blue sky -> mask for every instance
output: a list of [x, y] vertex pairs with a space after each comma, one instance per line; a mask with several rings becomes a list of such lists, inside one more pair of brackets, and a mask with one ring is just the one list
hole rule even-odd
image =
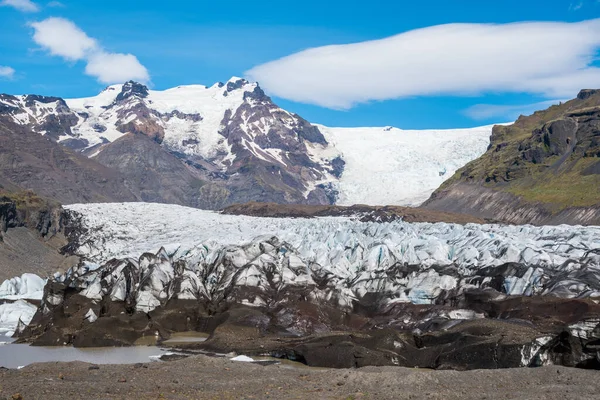
[[[412, 70], [406, 71], [408, 78], [382, 66], [386, 62], [385, 55], [367, 48], [362, 54], [371, 60], [353, 72], [353, 66], [335, 63], [334, 78], [337, 73], [347, 79], [322, 91], [308, 90], [300, 95], [305, 79], [318, 84], [321, 78], [329, 85], [332, 76], [320, 73], [329, 67], [321, 52], [302, 54], [286, 63], [275, 61], [306, 49], [330, 45], [343, 45], [382, 39], [417, 29], [452, 23], [501, 24], [528, 21], [580, 22], [600, 18], [600, 2], [596, 0], [535, 0], [471, 1], [429, 0], [425, 2], [409, 1], [367, 1], [307, 0], [299, 2], [263, 1], [125, 1], [121, 0], [44, 2], [32, 0], [38, 10], [22, 8], [29, 0], [1, 0], [10, 5], [0, 8], [0, 66], [11, 68], [15, 72], [0, 79], [0, 92], [16, 94], [31, 93], [69, 97], [92, 96], [106, 86], [99, 73], [86, 73], [86, 65], [92, 62], [85, 56], [52, 55], [52, 45], [45, 46], [34, 40], [35, 24], [50, 17], [59, 17], [70, 21], [98, 43], [102, 56], [113, 54], [132, 54], [137, 60], [123, 69], [145, 68], [151, 88], [164, 89], [183, 84], [210, 84], [237, 76], [244, 76], [250, 71], [279, 105], [312, 121], [332, 126], [395, 126], [407, 129], [465, 127], [505, 121], [553, 101], [573, 97], [577, 94], [574, 87], [600, 85], [595, 69], [558, 90], [551, 90], [558, 76], [582, 67], [575, 62], [564, 66], [559, 71], [540, 71], [540, 80], [547, 74], [554, 74], [554, 80], [544, 86], [527, 84], [522, 75], [515, 82], [461, 89], [460, 79], [449, 90], [435, 91], [437, 70], [426, 63], [423, 76], [415, 77]], [[572, 60], [579, 60], [584, 51], [588, 67], [596, 67], [599, 43], [584, 43], [577, 54], [571, 54]], [[452, 64], [452, 55], [436, 56], [433, 60], [440, 71], [448, 65], [461, 69], [461, 64]], [[571, 41], [595, 32], [596, 27], [567, 31]], [[546, 51], [560, 54], [570, 49], [558, 46]], [[431, 31], [433, 42], [449, 33]], [[406, 58], [420, 57], [417, 49], [412, 48]], [[400, 81], [419, 80], [408, 89]], [[354, 93], [347, 94], [341, 86], [355, 86]], [[394, 53], [396, 44], [390, 42], [385, 53]], [[346, 46], [339, 47], [340, 59], [345, 59]], [[410, 47], [411, 35], [400, 42]], [[98, 70], [103, 68], [103, 60], [97, 60]], [[445, 85], [448, 78], [440, 78], [440, 86]], [[472, 35], [484, 36], [490, 32], [484, 31]], [[270, 62], [267, 68], [252, 69]], [[516, 39], [513, 46], [517, 48], [522, 44]], [[386, 91], [386, 78], [392, 90]], [[509, 64], [519, 64], [519, 57]], [[403, 56], [399, 51], [395, 63]], [[506, 34], [500, 30], [494, 37]], [[466, 43], [465, 47], [481, 45]]]

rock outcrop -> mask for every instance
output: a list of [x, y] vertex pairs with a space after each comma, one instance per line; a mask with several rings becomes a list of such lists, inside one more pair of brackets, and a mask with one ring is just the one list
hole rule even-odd
[[0, 282], [26, 272], [34, 273], [44, 277], [57, 271], [65, 271], [79, 262], [79, 258], [64, 252], [63, 248], [69, 243], [68, 234], [69, 217], [58, 203], [40, 197], [29, 191], [8, 192], [0, 189]]
[[71, 150], [47, 138], [31, 131], [26, 127], [6, 121], [0, 118], [0, 185], [9, 191], [31, 190], [40, 196], [54, 200], [64, 204], [95, 201], [133, 201], [137, 198], [127, 187], [124, 180], [118, 172]]

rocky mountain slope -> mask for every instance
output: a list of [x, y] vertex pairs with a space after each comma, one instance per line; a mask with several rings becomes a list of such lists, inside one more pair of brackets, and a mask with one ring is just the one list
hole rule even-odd
[[21, 337], [37, 344], [71, 343], [77, 346], [130, 345], [141, 337], [168, 338], [171, 332], [196, 330], [212, 334], [207, 342], [190, 346], [197, 350], [270, 355], [299, 360], [313, 366], [349, 367], [391, 365], [462, 369], [552, 365], [599, 367], [596, 356], [600, 317], [598, 273], [600, 269], [600, 231], [594, 227], [531, 227], [410, 223], [399, 221], [388, 223], [362, 222], [346, 217], [324, 217], [317, 219], [276, 219], [226, 215], [183, 207], [151, 204], [70, 205], [71, 212], [78, 213], [83, 232], [76, 251], [89, 262], [64, 274], [57, 274], [45, 287], [42, 303], [28, 328], [20, 327]]
[[[40, 197], [28, 191], [9, 192], [0, 189], [0, 282], [21, 274], [26, 271], [45, 277], [58, 271], [65, 271], [79, 262], [79, 258], [62, 252], [62, 248], [68, 244], [68, 217], [58, 203]], [[3, 294], [0, 285], [0, 303]]]
[[545, 224], [549, 223], [600, 224], [600, 90], [582, 90], [575, 99], [528, 116], [522, 116], [513, 125], [494, 127], [490, 146], [484, 155], [466, 165], [434, 192], [424, 207], [431, 209], [467, 213], [478, 217], [491, 218], [513, 223]]
[[146, 86], [133, 82], [108, 87], [96, 97], [77, 99], [65, 99], [32, 95], [20, 96], [0, 95], [0, 119], [17, 125], [85, 155], [118, 173], [137, 199], [173, 203], [204, 208], [216, 209], [235, 203], [254, 201], [299, 204], [345, 204], [362, 203], [378, 205], [389, 204], [415, 205], [420, 203], [459, 167], [483, 153], [488, 143], [491, 127], [443, 131], [405, 131], [394, 128], [330, 128], [311, 124], [302, 118], [275, 105], [257, 84], [233, 77], [225, 84], [181, 86], [163, 91], [149, 90]]
[[125, 181], [116, 171], [65, 147], [56, 143], [47, 137], [31, 132], [28, 128], [0, 118], [0, 184], [6, 191], [33, 190], [37, 195], [64, 203], [104, 201], [132, 201], [138, 199], [126, 186]]

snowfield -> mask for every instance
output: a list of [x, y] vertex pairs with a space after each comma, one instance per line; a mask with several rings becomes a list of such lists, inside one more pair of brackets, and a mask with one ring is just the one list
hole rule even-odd
[[[199, 85], [184, 85], [161, 91], [150, 90], [147, 98], [143, 100], [151, 109], [163, 114], [176, 113], [174, 117], [165, 122], [165, 133], [164, 144], [168, 147], [186, 153], [198, 154], [206, 159], [213, 159], [218, 151], [228, 152], [224, 137], [219, 134], [224, 116], [227, 111], [233, 112], [244, 103], [244, 94], [255, 89], [258, 84], [247, 84], [224, 95], [225, 90], [222, 84], [216, 83], [210, 87]], [[102, 136], [112, 142], [125, 134], [116, 129], [122, 114], [129, 110], [118, 107], [108, 107], [116, 101], [116, 97], [122, 92], [123, 84], [109, 86], [98, 95], [93, 97], [65, 100], [69, 107], [78, 112], [84, 112], [92, 116], [73, 129], [74, 136], [85, 139], [92, 145], [102, 143]], [[197, 114], [202, 117], [198, 120], [187, 120], [178, 116], [177, 112], [183, 114]], [[181, 147], [181, 143], [186, 140], [195, 140], [199, 142], [191, 149]], [[235, 83], [242, 78], [233, 77], [226, 83]], [[98, 132], [97, 126], [103, 126], [106, 130], [102, 132]]]

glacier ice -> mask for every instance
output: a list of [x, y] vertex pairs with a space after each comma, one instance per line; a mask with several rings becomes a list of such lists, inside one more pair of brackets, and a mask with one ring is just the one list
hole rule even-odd
[[26, 273], [21, 276], [12, 278], [4, 281], [0, 286], [0, 300], [16, 300], [21, 299], [42, 300], [43, 290], [46, 280], [34, 274]]
[[[196, 299], [219, 302], [238, 288], [256, 287], [259, 293], [271, 293], [267, 296], [238, 293], [238, 300], [245, 304], [262, 305], [272, 301], [273, 290], [281, 293], [294, 287], [314, 288], [310, 295], [315, 300], [329, 301], [346, 307], [369, 293], [379, 293], [387, 303], [402, 302], [431, 304], [450, 293], [458, 294], [466, 289], [491, 287], [508, 295], [554, 295], [563, 297], [600, 296], [600, 227], [551, 226], [467, 225], [394, 222], [386, 223], [364, 222], [345, 217], [327, 217], [311, 219], [265, 218], [228, 215], [178, 206], [146, 203], [70, 205], [66, 208], [79, 215], [87, 232], [80, 239], [79, 252], [90, 264], [55, 277], [60, 281], [68, 281], [77, 286], [84, 296], [97, 300], [108, 294], [113, 300], [135, 302], [138, 311], [149, 312], [171, 298]], [[49, 296], [50, 304], [60, 300]]]
[[20, 323], [28, 325], [35, 314], [38, 307], [24, 300], [18, 300], [11, 303], [6, 303], [0, 304], [0, 335], [12, 336]]

